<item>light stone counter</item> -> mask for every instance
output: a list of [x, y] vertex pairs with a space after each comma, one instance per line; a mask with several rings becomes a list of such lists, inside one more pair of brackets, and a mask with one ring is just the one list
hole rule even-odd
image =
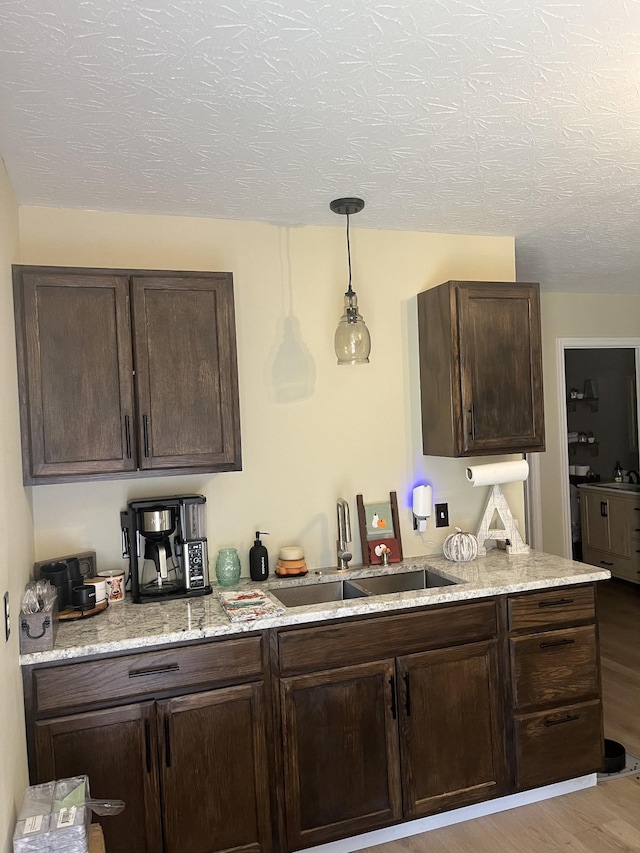
[[340, 572], [331, 569], [312, 571], [303, 578], [280, 579], [276, 577], [260, 584], [243, 579], [238, 586], [225, 589], [251, 589], [270, 590], [278, 588], [321, 583], [338, 579], [355, 580], [359, 578], [426, 568], [443, 576], [461, 582], [450, 586], [289, 608], [279, 615], [245, 622], [230, 622], [215, 594], [222, 588], [214, 585], [214, 594], [200, 598], [134, 605], [129, 600], [111, 605], [106, 611], [93, 617], [60, 624], [55, 647], [52, 651], [21, 655], [21, 666], [159, 646], [214, 637], [234, 635], [269, 628], [385, 612], [499, 595], [603, 580], [610, 577], [610, 571], [534, 551], [527, 555], [510, 556], [500, 549], [492, 549], [486, 556], [467, 563], [453, 563], [440, 556], [413, 557], [387, 568], [355, 568]]

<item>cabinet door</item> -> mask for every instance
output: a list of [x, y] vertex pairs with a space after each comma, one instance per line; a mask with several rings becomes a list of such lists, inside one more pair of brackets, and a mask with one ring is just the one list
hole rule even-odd
[[140, 448], [140, 469], [192, 468], [210, 470], [236, 470], [240, 468], [240, 442], [236, 352], [232, 278], [230, 273], [204, 273], [199, 276], [185, 274], [132, 276], [132, 290], [138, 413], [138, 437]]
[[160, 825], [156, 735], [154, 703], [144, 703], [112, 709], [67, 716], [35, 723], [35, 741], [37, 774], [36, 783], [83, 774], [88, 775], [91, 796], [100, 799], [116, 798], [124, 800], [125, 808], [121, 815], [97, 818], [102, 824], [107, 850], [112, 853], [162, 853], [162, 842]]
[[135, 437], [132, 423], [133, 409], [133, 386], [128, 279], [121, 275], [53, 268], [14, 267], [14, 283], [25, 483], [45, 482], [70, 476], [107, 474], [135, 470]]
[[607, 497], [608, 496], [581, 489], [580, 493], [581, 515], [581, 523], [583, 542], [583, 546], [602, 551], [609, 551], [609, 515]]
[[401, 817], [401, 809], [394, 660], [388, 660], [289, 678], [281, 680], [281, 701], [285, 789], [284, 796], [288, 841], [287, 849], [296, 849], [351, 835], [391, 823]]
[[481, 801], [504, 794], [507, 778], [503, 716], [499, 690], [496, 640], [405, 656], [398, 659], [398, 677], [400, 681], [400, 738], [404, 812], [406, 817], [414, 818]]
[[265, 732], [263, 689], [262, 682], [171, 699], [158, 703], [161, 751], [160, 761], [161, 769], [165, 853], [213, 853], [219, 851], [267, 851], [271, 849], [269, 787]]
[[631, 532], [633, 521], [632, 516], [634, 503], [625, 497], [610, 496], [607, 500], [608, 504], [609, 524], [609, 547], [611, 552], [622, 557], [631, 557]]
[[460, 403], [461, 455], [502, 452], [544, 451], [544, 430], [539, 295], [537, 284], [478, 284], [464, 282], [457, 285], [457, 300], [461, 398]]

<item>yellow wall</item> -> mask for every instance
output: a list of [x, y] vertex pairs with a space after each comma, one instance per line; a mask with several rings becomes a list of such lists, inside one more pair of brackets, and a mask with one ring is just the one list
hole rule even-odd
[[561, 454], [557, 343], [559, 338], [613, 338], [617, 337], [640, 338], [640, 296], [630, 295], [610, 295], [543, 293], [541, 298], [544, 384], [546, 430], [546, 453], [541, 454], [541, 480], [543, 547], [546, 552], [565, 556], [565, 534], [563, 520], [561, 477], [565, 476]]
[[[365, 230], [351, 224], [354, 285], [373, 340], [371, 364], [365, 367], [337, 367], [333, 350], [333, 334], [341, 310], [347, 272], [344, 221], [333, 227], [280, 228], [260, 223], [20, 208], [21, 262], [30, 264], [233, 271], [236, 304], [243, 459], [243, 472], [139, 480], [34, 487], [35, 541], [38, 560], [88, 548], [97, 550], [99, 566], [121, 565], [119, 512], [130, 498], [199, 491], [208, 499], [208, 529], [212, 558], [221, 546], [238, 547], [247, 574], [247, 555], [256, 528], [271, 532], [266, 542], [274, 559], [281, 544], [301, 543], [312, 568], [335, 564], [335, 499], [342, 495], [351, 503], [356, 563], [361, 559], [355, 519], [355, 494], [362, 493], [367, 501], [387, 499], [390, 490], [398, 491], [404, 552], [409, 555], [437, 552], [449, 528], [436, 531], [432, 520], [424, 536], [412, 532], [409, 493], [418, 480], [433, 483], [435, 500], [449, 502], [451, 524], [475, 530], [486, 498], [486, 489], [471, 489], [464, 478], [465, 461], [422, 457], [417, 344], [416, 293], [447, 279], [514, 280], [514, 244], [512, 239]], [[508, 495], [518, 516], [522, 517], [522, 486], [516, 483]]]
[[0, 159], [0, 363], [3, 367], [0, 374], [0, 516], [3, 520], [3, 535], [0, 539], [0, 599], [8, 589], [12, 614], [12, 629], [8, 644], [4, 639], [4, 620], [0, 619], [0, 751], [3, 765], [0, 774], [0, 849], [6, 853], [12, 850], [12, 834], [16, 816], [27, 781], [26, 754], [20, 670], [18, 664], [18, 615], [20, 598], [33, 561], [33, 531], [29, 501], [31, 489], [25, 490], [22, 485], [13, 309], [11, 282], [11, 263], [18, 261], [18, 209], [3, 163]]

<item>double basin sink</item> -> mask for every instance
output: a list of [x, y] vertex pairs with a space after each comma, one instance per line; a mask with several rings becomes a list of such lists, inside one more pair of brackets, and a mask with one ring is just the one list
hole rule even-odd
[[315, 604], [347, 600], [394, 593], [419, 590], [454, 585], [456, 581], [448, 579], [428, 570], [417, 570], [415, 571], [361, 578], [357, 580], [339, 580], [307, 585], [270, 589], [271, 594], [287, 607], [309, 606]]

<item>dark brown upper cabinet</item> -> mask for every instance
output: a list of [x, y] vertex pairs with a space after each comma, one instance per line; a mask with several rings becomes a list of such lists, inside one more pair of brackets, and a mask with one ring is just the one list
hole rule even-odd
[[13, 266], [24, 478], [25, 485], [134, 476], [239, 470], [241, 466], [238, 384], [232, 273], [184, 272]]
[[418, 294], [418, 316], [423, 447], [424, 455], [456, 457], [543, 451], [545, 447], [543, 400], [539, 285], [532, 283], [477, 282], [450, 281]]

